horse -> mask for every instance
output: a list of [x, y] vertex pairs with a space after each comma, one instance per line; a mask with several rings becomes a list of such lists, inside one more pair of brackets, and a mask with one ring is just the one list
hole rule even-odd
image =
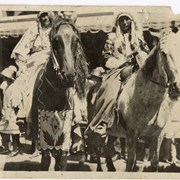
[[[44, 68], [39, 72], [37, 83], [35, 87], [33, 100], [32, 117], [33, 121], [32, 123], [33, 129], [32, 133], [35, 141], [37, 141], [37, 136], [42, 157], [41, 158], [41, 170], [48, 170], [51, 162], [51, 154], [55, 159], [55, 170], [66, 170], [67, 160], [68, 155], [70, 154], [73, 147], [73, 143], [75, 140], [72, 135], [74, 129], [79, 127], [77, 122], [74, 120], [81, 110], [78, 106], [85, 98], [85, 88], [86, 77], [88, 73], [88, 69], [85, 55], [79, 33], [73, 22], [69, 20], [55, 17], [49, 36], [51, 48], [49, 60]], [[75, 105], [78, 99], [79, 104]]]
[[[127, 140], [127, 151], [128, 155], [126, 165], [126, 171], [133, 171], [135, 167], [136, 163], [136, 143], [138, 139], [141, 135], [143, 129], [147, 127], [149, 122], [153, 119], [161, 105], [168, 93], [173, 102], [179, 95], [179, 82], [180, 81], [176, 82], [178, 73], [174, 59], [170, 56], [162, 51], [159, 41], [158, 37], [154, 38], [156, 43], [155, 44], [153, 40], [150, 45], [151, 51], [148, 56], [144, 63], [143, 67], [133, 74], [131, 76], [125, 85], [117, 100], [117, 105], [115, 109], [115, 113], [116, 117], [113, 124], [110, 128], [107, 128], [107, 124], [103, 124], [103, 122], [97, 126], [98, 131], [102, 131], [100, 135], [95, 132], [87, 137], [92, 139], [91, 140], [90, 144], [97, 148], [95, 148], [97, 156], [97, 171], [102, 171], [100, 160], [100, 152], [101, 148], [104, 144], [104, 141], [106, 141], [105, 150], [106, 164], [109, 171], [114, 171], [116, 170], [113, 163], [111, 156], [110, 157], [111, 148], [115, 139], [114, 137], [120, 137], [122, 128], [125, 129]], [[159, 129], [156, 136], [154, 136], [153, 147], [153, 157], [150, 164], [155, 172], [158, 168], [159, 156], [159, 150], [163, 139], [162, 132], [163, 127], [159, 127]], [[96, 144], [93, 144], [94, 140], [93, 139], [96, 135]], [[107, 132], [108, 136], [103, 135]]]

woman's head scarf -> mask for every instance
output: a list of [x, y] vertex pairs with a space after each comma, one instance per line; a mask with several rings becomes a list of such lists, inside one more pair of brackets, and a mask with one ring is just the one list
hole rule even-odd
[[132, 44], [135, 48], [135, 46], [139, 45], [139, 39], [143, 38], [142, 37], [142, 31], [139, 25], [138, 26], [138, 21], [136, 21], [135, 16], [134, 18], [131, 14], [127, 13], [121, 13], [117, 16], [115, 24], [116, 28], [116, 34], [118, 43], [116, 44], [122, 45], [124, 42], [123, 32], [121, 30], [119, 23], [119, 19], [122, 17], [128, 17], [131, 21], [131, 29], [130, 33], [131, 37], [130, 42], [131, 40], [131, 46]]

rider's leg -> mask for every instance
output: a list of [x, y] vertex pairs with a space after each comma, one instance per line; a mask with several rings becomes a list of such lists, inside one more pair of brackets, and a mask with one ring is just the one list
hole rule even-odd
[[2, 144], [3, 148], [2, 152], [0, 152], [1, 154], [6, 153], [4, 154], [8, 153], [6, 154], [10, 153], [10, 135], [9, 134], [1, 133], [2, 140]]

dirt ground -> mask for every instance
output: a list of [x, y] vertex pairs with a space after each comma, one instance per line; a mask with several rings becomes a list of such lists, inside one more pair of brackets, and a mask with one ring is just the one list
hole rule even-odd
[[[32, 158], [31, 154], [28, 154], [24, 153], [22, 154], [18, 154], [18, 155], [14, 157], [10, 157], [7, 155], [0, 155], [0, 171], [40, 171], [40, 169], [41, 155]], [[86, 161], [81, 170], [79, 168], [78, 159], [79, 159], [78, 155], [71, 157], [68, 160], [67, 171], [88, 171], [86, 172], [92, 171], [96, 171], [96, 163], [91, 163], [89, 160], [89, 156], [88, 156]], [[174, 166], [167, 163], [164, 163], [160, 162], [159, 171], [160, 172], [180, 172], [180, 165]], [[152, 172], [150, 165], [150, 162], [137, 161], [137, 165], [136, 172]], [[116, 166], [116, 171], [121, 172], [125, 172], [125, 167], [126, 163], [124, 159], [119, 159], [114, 162], [115, 168]], [[101, 158], [102, 165], [103, 171], [107, 171], [105, 160], [104, 158]], [[50, 171], [54, 171], [54, 167], [55, 161], [54, 163], [54, 158], [51, 158], [51, 164], [49, 170]]]
[[[23, 144], [22, 154], [18, 154], [18, 155], [14, 157], [10, 157], [7, 155], [0, 154], [0, 178], [2, 177], [13, 178], [17, 177], [17, 174], [20, 173], [18, 177], [33, 178], [32, 174], [36, 172], [35, 177], [42, 178], [47, 178], [55, 173], [54, 170], [54, 164], [55, 166], [54, 158], [51, 158], [51, 164], [49, 170], [49, 172], [44, 172], [39, 175], [41, 158], [41, 155], [38, 156], [33, 158], [29, 150], [31, 148], [30, 143], [21, 139], [21, 141], [24, 145]], [[97, 177], [97, 174], [104, 177], [106, 180], [106, 178], [110, 178], [111, 179], [115, 173], [117, 178], [121, 177], [119, 176], [126, 172], [125, 171], [126, 161], [122, 159], [119, 159], [114, 162], [115, 168], [116, 168], [116, 172], [108, 172], [106, 176], [106, 174], [103, 174], [108, 171], [107, 170], [104, 158], [101, 158], [103, 173], [99, 172], [96, 172], [96, 163], [92, 163], [90, 162], [90, 158], [89, 154], [86, 161], [80, 170], [78, 159], [79, 161], [79, 155], [73, 155], [75, 156], [70, 156], [68, 160], [67, 169], [68, 172], [64, 172], [66, 173], [68, 178], [75, 178], [72, 172], [76, 173], [80, 177], [89, 178], [87, 179]], [[173, 172], [178, 173], [177, 175], [179, 174], [180, 170], [180, 164], [176, 166], [165, 163], [160, 162], [158, 175], [161, 174], [167, 174], [167, 172], [172, 172], [169, 174], [173, 175], [172, 171]], [[141, 173], [141, 177], [143, 174], [145, 178], [149, 176], [149, 172], [153, 172], [150, 166], [150, 162], [137, 161], [137, 167], [135, 171], [136, 172]], [[63, 172], [59, 172], [58, 177], [59, 179], [59, 175]], [[126, 175], [130, 175], [128, 172]], [[154, 175], [157, 174], [156, 172]]]

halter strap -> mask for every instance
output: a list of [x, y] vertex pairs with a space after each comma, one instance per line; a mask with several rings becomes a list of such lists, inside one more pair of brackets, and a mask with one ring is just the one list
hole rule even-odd
[[54, 54], [52, 48], [51, 51], [51, 55], [53, 64], [53, 68], [57, 71], [60, 70], [60, 67], [57, 61], [57, 59]]
[[157, 82], [151, 79], [148, 79], [148, 80], [157, 85], [165, 88], [169, 88], [170, 84], [168, 83], [165, 85], [164, 85], [159, 82]]

